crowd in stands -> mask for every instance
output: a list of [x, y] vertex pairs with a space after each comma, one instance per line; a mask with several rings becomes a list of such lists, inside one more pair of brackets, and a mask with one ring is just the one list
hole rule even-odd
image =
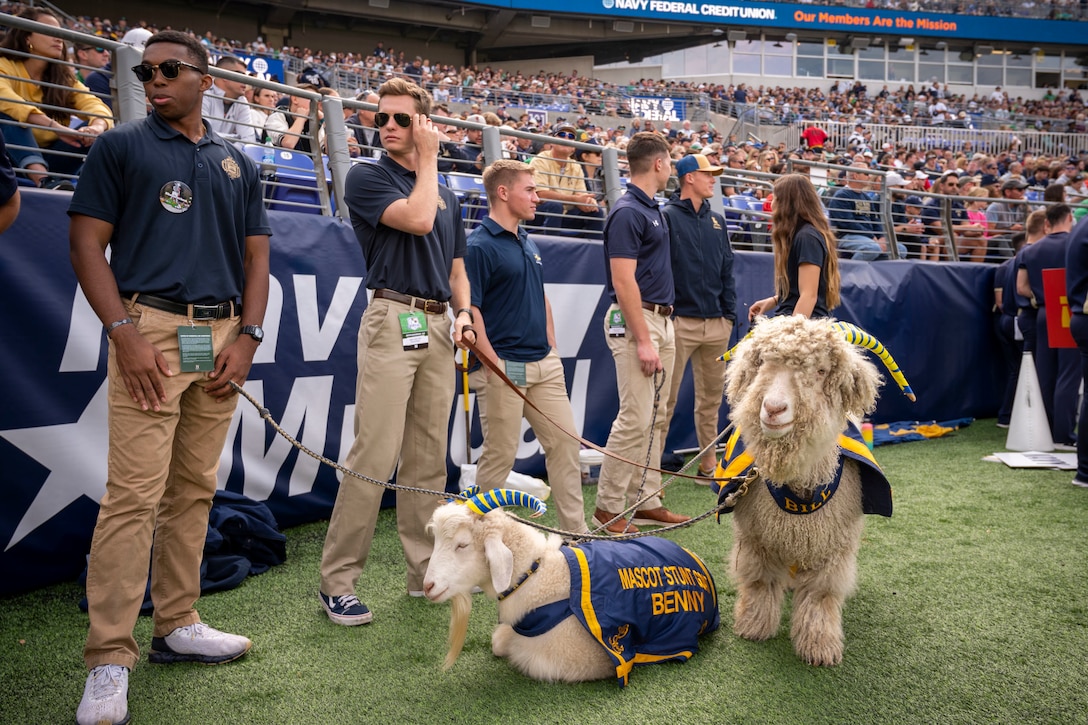
[[[197, 36], [209, 48], [245, 53], [265, 53], [300, 59], [299, 86], [308, 90], [335, 94], [338, 75], [345, 66], [364, 71], [365, 83], [351, 91], [358, 101], [376, 102], [372, 90], [389, 76], [402, 74], [432, 89], [437, 115], [546, 135], [569, 130], [563, 138], [624, 150], [630, 137], [640, 131], [656, 131], [668, 138], [674, 160], [695, 152], [728, 169], [725, 193], [767, 197], [770, 184], [729, 182], [729, 173], [781, 174], [788, 170], [804, 170], [813, 161], [892, 172], [887, 181], [900, 199], [914, 191], [968, 197], [977, 187], [980, 199], [962, 206], [963, 217], [984, 215], [991, 204], [1007, 200], [1007, 186], [1023, 184], [1025, 193], [1041, 199], [1048, 185], [1062, 188], [1062, 199], [1085, 213], [1087, 147], [1075, 156], [1038, 156], [1014, 147], [993, 155], [974, 152], [968, 140], [954, 148], [918, 149], [873, 137], [871, 126], [892, 123], [915, 124], [923, 118], [939, 124], [968, 126], [965, 115], [981, 113], [1036, 116], [1040, 130], [1054, 130], [1055, 124], [1079, 133], [1086, 132], [1084, 101], [1075, 90], [1048, 91], [1039, 99], [1010, 98], [999, 87], [988, 95], [958, 96], [939, 83], [870, 93], [863, 84], [838, 81], [828, 89], [735, 86], [695, 87], [685, 83], [642, 80], [621, 88], [579, 75], [509, 73], [489, 67], [456, 67], [406, 55], [381, 43], [368, 54], [316, 52], [305, 48], [270, 49], [259, 40], [241, 44], [206, 33]], [[836, 149], [826, 134], [817, 145], [810, 138], [798, 148], [764, 146], [755, 138], [741, 139], [723, 134], [708, 121], [658, 121], [622, 117], [619, 107], [603, 108], [615, 121], [591, 117], [585, 103], [574, 103], [568, 116], [553, 112], [550, 127], [540, 128], [529, 114], [504, 104], [505, 93], [520, 93], [524, 89], [550, 96], [565, 96], [608, 105], [616, 92], [646, 95], [695, 89], [743, 108], [771, 109], [783, 121], [818, 128], [822, 120], [858, 120], [847, 143]], [[308, 150], [308, 101], [218, 79], [205, 102], [222, 110], [205, 110], [206, 117], [230, 116], [223, 108], [232, 106], [235, 124], [218, 130], [240, 140]], [[448, 126], [449, 141], [443, 145], [443, 170], [479, 174], [483, 166], [481, 137], [478, 129]], [[346, 109], [352, 156], [375, 154], [372, 112]], [[63, 24], [111, 38], [124, 38], [134, 30], [129, 23], [86, 16]], [[550, 151], [550, 144], [503, 135], [504, 155], [528, 161]], [[599, 154], [580, 150], [572, 159], [584, 169], [588, 192], [603, 198]], [[91, 46], [77, 46], [72, 53], [81, 75], [101, 66], [109, 57]], [[909, 255], [924, 258], [941, 254], [922, 243], [908, 245]], [[227, 55], [219, 66], [229, 70], [244, 71], [244, 66]], [[849, 181], [831, 176], [828, 197]], [[966, 244], [968, 256], [980, 246], [977, 241]], [[156, 29], [140, 21], [145, 36]], [[20, 9], [8, 2], [0, 7], [7, 11]], [[946, 183], [948, 174], [955, 174], [956, 185]], [[222, 103], [244, 98], [245, 103]]]
[[[958, 94], [936, 81], [892, 89], [869, 90], [863, 83], [842, 80], [823, 87], [745, 86], [643, 78], [620, 85], [572, 73], [510, 71], [494, 66], [456, 66], [416, 56], [378, 42], [374, 50], [325, 51], [299, 46], [269, 47], [262, 39], [238, 40], [187, 29], [211, 49], [286, 59], [302, 69], [307, 69], [341, 92], [373, 88], [392, 75], [404, 75], [428, 88], [438, 103], [477, 103], [493, 107], [534, 106], [568, 113], [631, 118], [630, 96], [688, 97], [718, 112], [739, 116], [746, 112], [755, 113], [761, 123], [788, 124], [803, 120], [860, 120], [870, 123], [1000, 128], [1082, 133], [1088, 130], [1084, 102], [1077, 90], [1044, 89], [1037, 98], [1011, 97], [999, 88], [990, 94]], [[966, 14], [1033, 16], [1038, 8], [1077, 14], [1087, 5], [1079, 0], [975, 2], [971, 0], [837, 0], [824, 4]], [[92, 16], [83, 16], [64, 22], [70, 28], [118, 40], [133, 27], [155, 28], [142, 19], [137, 23]], [[0, 1], [0, 11], [16, 12], [22, 4]], [[350, 88], [338, 81], [350, 79]]]

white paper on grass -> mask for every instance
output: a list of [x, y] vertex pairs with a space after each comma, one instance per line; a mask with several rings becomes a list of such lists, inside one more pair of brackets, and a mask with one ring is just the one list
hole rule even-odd
[[993, 457], [1004, 463], [1011, 468], [1023, 468], [1069, 470], [1077, 470], [1076, 453], [1059, 453], [1027, 451], [1029, 452], [1002, 452], [994, 453]]

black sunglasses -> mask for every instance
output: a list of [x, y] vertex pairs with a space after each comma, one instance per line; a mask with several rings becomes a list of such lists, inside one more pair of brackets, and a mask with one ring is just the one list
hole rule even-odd
[[375, 123], [377, 128], [383, 128], [389, 121], [391, 116], [398, 126], [402, 128], [409, 128], [412, 123], [412, 118], [410, 114], [406, 113], [397, 113], [391, 114], [384, 112], [377, 112], [374, 116]]
[[206, 72], [194, 65], [180, 60], [171, 59], [155, 65], [144, 63], [134, 66], [131, 69], [141, 83], [145, 83], [150, 82], [153, 78], [156, 70], [160, 71], [164, 79], [172, 80], [179, 76], [182, 66], [191, 69], [203, 75]]
[[554, 135], [558, 138], [573, 140], [576, 136], [570, 132], [561, 132]]

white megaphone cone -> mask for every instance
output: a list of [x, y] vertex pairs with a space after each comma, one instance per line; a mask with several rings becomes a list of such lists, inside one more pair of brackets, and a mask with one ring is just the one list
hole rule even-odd
[[1055, 450], [1046, 413], [1032, 353], [1025, 351], [1023, 355], [1006, 443], [1006, 449], [1013, 451], [1030, 451], [1049, 452]]

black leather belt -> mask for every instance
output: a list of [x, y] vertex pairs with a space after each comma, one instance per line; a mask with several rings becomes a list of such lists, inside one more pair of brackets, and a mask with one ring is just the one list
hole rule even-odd
[[662, 305], [646, 301], [642, 301], [641, 306], [642, 304], [643, 309], [654, 312], [665, 317], [670, 317], [672, 314], [674, 309], [672, 305]]
[[416, 297], [415, 297], [387, 289], [379, 289], [374, 291], [374, 299], [384, 299], [405, 304], [432, 314], [444, 314], [448, 308], [448, 303]]
[[187, 317], [194, 320], [211, 320], [226, 319], [241, 315], [242, 305], [233, 301], [227, 301], [213, 305], [181, 303], [147, 294], [126, 295], [135, 303], [174, 314]]

